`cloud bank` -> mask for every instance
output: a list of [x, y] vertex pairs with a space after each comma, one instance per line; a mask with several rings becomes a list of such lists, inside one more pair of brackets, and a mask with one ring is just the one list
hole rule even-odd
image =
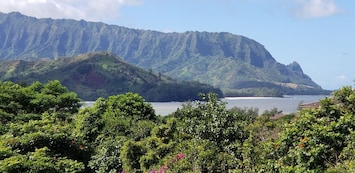
[[125, 5], [139, 5], [141, 2], [141, 0], [0, 0], [0, 11], [6, 13], [17, 11], [22, 13], [26, 15], [33, 16], [41, 18], [48, 18], [48, 17], [57, 19], [61, 18], [82, 19], [92, 21], [104, 21], [121, 17], [120, 16], [120, 8]]
[[[82, 19], [92, 21], [102, 21], [104, 22], [113, 21], [121, 17], [120, 10], [122, 6], [131, 5], [140, 5], [146, 0], [0, 0], [0, 12], [10, 13], [9, 12], [17, 11], [27, 15], [42, 18], [48, 18], [48, 17], [57, 19], [61, 18]], [[264, 0], [237, 0], [240, 1], [248, 1], [257, 3], [262, 5], [263, 4], [273, 2], [286, 2], [292, 4], [293, 9], [292, 12], [297, 18], [308, 19], [331, 16], [337, 14], [341, 11], [335, 2], [335, 0], [272, 0], [268, 1]], [[214, 0], [223, 3], [231, 2], [231, 0]], [[200, 0], [202, 4], [204, 0]]]
[[297, 6], [297, 7], [294, 12], [295, 16], [300, 18], [307, 19], [315, 18], [326, 17], [331, 16], [337, 14], [341, 11], [340, 9], [333, 0], [296, 0]]

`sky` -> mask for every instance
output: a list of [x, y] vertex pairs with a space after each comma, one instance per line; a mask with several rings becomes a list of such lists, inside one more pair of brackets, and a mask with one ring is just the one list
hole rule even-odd
[[204, 31], [213, 32], [227, 32], [248, 37], [262, 44], [277, 61], [286, 65], [295, 61], [299, 63], [305, 73], [324, 89], [338, 89], [343, 86], [354, 86], [355, 72], [355, 0], [349, 0], [0, 0], [0, 12], [7, 13], [16, 11], [26, 15], [42, 18], [52, 18], [59, 19], [63, 18], [82, 19], [89, 21], [96, 21], [138, 29], [153, 30], [164, 32]]

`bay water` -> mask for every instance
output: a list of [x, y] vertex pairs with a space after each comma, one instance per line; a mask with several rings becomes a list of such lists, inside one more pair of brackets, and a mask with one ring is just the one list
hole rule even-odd
[[[276, 108], [286, 114], [293, 113], [297, 112], [299, 104], [309, 103], [319, 101], [319, 100], [330, 96], [320, 95], [286, 95], [283, 97], [231, 97], [221, 98], [222, 101], [227, 103], [226, 107], [229, 109], [233, 107], [246, 108], [256, 108], [259, 110], [259, 114], [261, 114], [266, 110], [270, 110]], [[157, 115], [168, 115], [173, 112], [182, 107], [185, 102], [150, 102], [154, 109]], [[85, 106], [92, 106], [93, 102], [85, 102]]]
[[226, 102], [227, 102], [227, 108], [231, 108], [235, 106], [237, 107], [246, 108], [258, 108], [259, 110], [259, 114], [263, 113], [266, 110], [270, 110], [274, 108], [276, 108], [286, 114], [292, 113], [296, 113], [298, 110], [300, 104], [304, 104], [309, 103], [316, 102], [326, 97], [330, 97], [331, 96], [319, 95], [286, 95], [283, 97], [237, 97], [227, 98], [221, 99]]

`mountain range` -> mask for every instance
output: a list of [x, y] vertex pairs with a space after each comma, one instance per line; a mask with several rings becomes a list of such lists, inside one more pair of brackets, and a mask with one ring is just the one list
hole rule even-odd
[[308, 76], [304, 74], [300, 65], [296, 62], [286, 65], [277, 62], [262, 44], [246, 37], [225, 32], [206, 32], [190, 31], [182, 33], [166, 33], [155, 31], [135, 29], [114, 25], [110, 25], [98, 22], [88, 22], [83, 20], [59, 19], [39, 19], [14, 12], [8, 14], [0, 13], [0, 60], [36, 60], [44, 58], [55, 59], [74, 56], [85, 53], [102, 51], [111, 52], [129, 63], [149, 71], [155, 71], [180, 80], [201, 82], [223, 89], [226, 95], [256, 95], [263, 89], [263, 93], [294, 94], [317, 94], [326, 92]]

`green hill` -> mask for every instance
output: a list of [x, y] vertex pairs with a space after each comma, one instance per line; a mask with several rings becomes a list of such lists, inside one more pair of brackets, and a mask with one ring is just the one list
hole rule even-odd
[[165, 33], [155, 31], [132, 29], [124, 27], [96, 22], [91, 22], [71, 20], [38, 19], [17, 13], [0, 14], [0, 60], [12, 60], [16, 59], [31, 60], [43, 58], [49, 58], [53, 59], [68, 56], [72, 56], [89, 52], [106, 51], [111, 52], [121, 57], [127, 62], [147, 70], [153, 70], [180, 80], [193, 80], [213, 85], [226, 91], [231, 95], [258, 95], [258, 93], [270, 93], [270, 95], [291, 94], [316, 94], [321, 93], [325, 91], [301, 70], [300, 65], [296, 62], [286, 65], [277, 62], [262, 44], [246, 37], [224, 32], [217, 33], [205, 32]]
[[105, 97], [122, 93], [131, 92], [135, 92], [140, 94], [148, 101], [182, 101], [198, 99], [199, 92], [205, 93], [210, 92], [216, 92], [223, 98], [222, 91], [209, 85], [194, 82], [178, 81], [161, 74], [151, 71], [146, 71], [133, 65], [129, 64], [111, 53], [101, 52], [103, 53], [94, 53], [84, 54], [73, 57], [61, 58], [54, 60], [43, 59], [36, 61], [28, 61], [20, 60], [0, 62], [0, 72], [1, 80], [10, 80], [15, 82], [31, 84], [34, 80], [44, 83], [50, 80], [57, 79], [70, 90], [76, 92], [83, 100], [95, 100], [99, 97]]

